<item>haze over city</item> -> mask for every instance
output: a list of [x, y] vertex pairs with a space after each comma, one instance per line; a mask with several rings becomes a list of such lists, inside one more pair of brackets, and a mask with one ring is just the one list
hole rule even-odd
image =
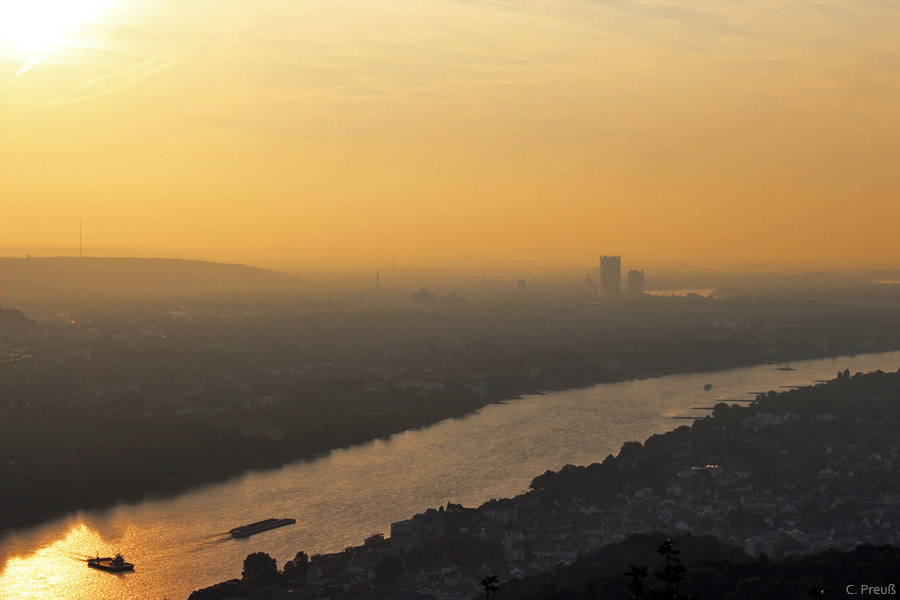
[[900, 582], [900, 209], [900, 4], [886, 0], [302, 0], [0, 0], [0, 600], [571, 600], [738, 600], [893, 596]]
[[900, 84], [898, 58], [900, 7], [879, 0], [733, 3], [650, 1], [517, 2], [405, 1], [267, 2], [251, 6], [234, 0], [57, 2], [46, 0], [0, 6], [0, 127], [3, 131], [0, 238], [5, 254], [72, 255], [78, 247], [78, 223], [84, 221], [85, 246], [96, 254], [174, 256], [287, 268], [368, 267], [396, 260], [418, 266], [549, 264], [582, 268], [602, 248], [647, 263], [712, 266], [789, 264], [805, 267], [896, 266], [900, 249], [896, 157], [900, 151]]

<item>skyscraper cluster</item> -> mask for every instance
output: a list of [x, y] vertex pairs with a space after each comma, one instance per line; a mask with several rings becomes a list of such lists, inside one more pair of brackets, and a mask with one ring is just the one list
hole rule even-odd
[[[621, 256], [601, 256], [599, 269], [600, 273], [600, 295], [604, 297], [615, 297], [620, 295], [621, 291]], [[630, 270], [627, 274], [627, 293], [631, 295], [640, 295], [644, 293], [644, 270]]]

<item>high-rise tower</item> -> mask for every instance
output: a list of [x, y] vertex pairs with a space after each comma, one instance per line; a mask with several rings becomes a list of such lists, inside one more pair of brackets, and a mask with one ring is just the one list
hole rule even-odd
[[621, 287], [621, 256], [600, 256], [600, 292], [601, 296], [615, 296], [619, 295]]
[[629, 270], [627, 276], [627, 290], [629, 294], [640, 295], [644, 293], [644, 270]]

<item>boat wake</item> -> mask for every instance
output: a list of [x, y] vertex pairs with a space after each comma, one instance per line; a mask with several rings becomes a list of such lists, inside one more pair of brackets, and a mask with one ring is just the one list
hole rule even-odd
[[87, 554], [74, 552], [61, 552], [61, 554], [67, 558], [84, 562], [91, 558], [93, 558], [96, 556]]
[[227, 542], [231, 541], [233, 539], [228, 531], [215, 534], [195, 539], [189, 546], [189, 550], [195, 551], [213, 548]]

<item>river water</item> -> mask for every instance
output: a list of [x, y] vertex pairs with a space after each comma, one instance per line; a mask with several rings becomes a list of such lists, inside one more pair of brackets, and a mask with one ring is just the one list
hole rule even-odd
[[[682, 374], [534, 395], [486, 407], [469, 416], [333, 452], [318, 459], [295, 462], [278, 469], [251, 472], [224, 482], [203, 486], [175, 496], [79, 512], [41, 524], [0, 534], [0, 599], [100, 600], [151, 599], [183, 600], [194, 590], [240, 575], [243, 558], [252, 551], [268, 552], [282, 564], [301, 550], [311, 554], [357, 545], [371, 532], [389, 532], [390, 523], [450, 501], [470, 506], [523, 492], [536, 474], [568, 464], [589, 464], [617, 451], [625, 441], [639, 440], [692, 422], [674, 417], [706, 415], [694, 407], [711, 407], [719, 400], [752, 400], [752, 393], [833, 378], [838, 370], [863, 371], [899, 369], [900, 351], [794, 362], [792, 371], [777, 370], [772, 364], [708, 373]], [[294, 517], [298, 523], [241, 540], [232, 540], [226, 533], [231, 527], [271, 517]], [[122, 552], [136, 567], [135, 572], [119, 575], [87, 569], [84, 557]]]

